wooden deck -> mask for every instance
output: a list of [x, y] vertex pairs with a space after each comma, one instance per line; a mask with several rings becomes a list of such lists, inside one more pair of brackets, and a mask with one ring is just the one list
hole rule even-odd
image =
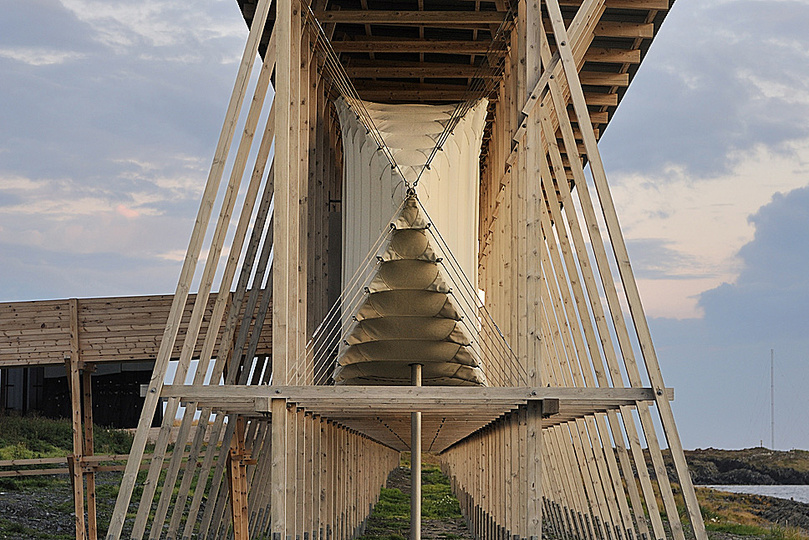
[[[271, 418], [271, 400], [284, 398], [286, 405], [357, 431], [386, 446], [399, 451], [409, 451], [411, 436], [410, 414], [415, 411], [422, 412], [422, 448], [426, 451], [439, 453], [484, 427], [532, 402], [541, 402], [543, 428], [559, 425], [599, 413], [614, 412], [625, 406], [634, 406], [639, 402], [655, 402], [655, 391], [650, 388], [519, 388], [432, 387], [290, 386], [220, 386], [166, 385], [162, 394], [225, 414], [236, 414], [249, 418]], [[667, 398], [673, 400], [673, 389], [666, 389]]]

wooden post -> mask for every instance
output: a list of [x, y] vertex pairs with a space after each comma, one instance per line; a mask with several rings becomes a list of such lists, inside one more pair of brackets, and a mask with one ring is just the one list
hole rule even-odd
[[247, 477], [246, 467], [249, 459], [249, 453], [245, 448], [245, 419], [240, 416], [236, 418], [236, 427], [235, 432], [231, 440], [231, 444], [227, 459], [227, 469], [234, 540], [249, 540], [249, 523]]
[[[294, 302], [296, 283], [292, 268], [296, 262], [294, 246], [299, 232], [290, 225], [298, 222], [291, 217], [298, 212], [298, 204], [292, 204], [292, 199], [297, 190], [293, 182], [298, 176], [292, 174], [294, 166], [296, 172], [298, 164], [292, 162], [292, 129], [297, 119], [292, 113], [293, 90], [291, 80], [294, 66], [293, 49], [293, 0], [277, 0], [276, 5], [276, 16], [274, 31], [277, 35], [277, 49], [275, 91], [276, 112], [274, 168], [276, 172], [273, 241], [273, 265], [272, 284], [273, 296], [272, 331], [273, 339], [272, 362], [274, 384], [287, 384], [289, 380], [289, 369], [295, 359], [294, 354], [296, 337], [294, 333], [296, 312]], [[294, 448], [295, 444], [289, 437], [290, 422], [294, 427], [294, 416], [287, 412], [285, 400], [272, 400], [272, 446], [271, 521], [272, 540], [285, 540], [292, 530], [289, 526], [294, 524], [294, 508], [288, 499], [287, 494], [290, 472], [294, 471], [294, 453], [290, 451], [288, 442]]]
[[[411, 522], [410, 540], [421, 540], [421, 451], [421, 427], [422, 413], [414, 410], [411, 414]], [[422, 386], [422, 364], [411, 364], [411, 384], [414, 386]]]
[[527, 404], [528, 443], [526, 468], [528, 478], [527, 533], [529, 540], [537, 540], [541, 539], [542, 519], [542, 497], [541, 480], [542, 476], [541, 455], [542, 445], [541, 422], [541, 401], [531, 400]]
[[69, 300], [70, 310], [70, 343], [71, 353], [66, 358], [67, 380], [71, 401], [71, 411], [73, 442], [73, 453], [72, 458], [69, 462], [73, 489], [76, 536], [77, 540], [85, 540], [87, 536], [84, 508], [84, 495], [82, 466], [84, 435], [82, 431], [82, 401], [80, 369], [81, 365], [81, 355], [78, 316], [78, 299], [74, 298]]
[[284, 540], [286, 532], [286, 501], [285, 497], [286, 487], [286, 436], [287, 414], [285, 399], [273, 399], [271, 402], [272, 456], [270, 509], [272, 514], [271, 521], [272, 540]]
[[[91, 374], [95, 370], [95, 366], [91, 364], [85, 364], [82, 373], [83, 399], [84, 443], [84, 456], [90, 456], [94, 455], [94, 445], [92, 401], [92, 391]], [[95, 479], [95, 465], [90, 469], [83, 472], [86, 481], [87, 491], [87, 518], [88, 534], [89, 538], [95, 540], [97, 537], [97, 519], [96, 502]]]

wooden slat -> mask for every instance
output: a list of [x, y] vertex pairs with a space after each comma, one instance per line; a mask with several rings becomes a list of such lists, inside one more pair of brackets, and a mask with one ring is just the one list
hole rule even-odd
[[581, 71], [580, 76], [581, 84], [591, 86], [610, 86], [625, 87], [629, 85], [629, 73], [606, 73], [586, 71]]
[[[606, 0], [605, 4], [607, 8], [616, 9], [639, 10], [643, 11], [660, 10], [668, 10], [670, 0]], [[562, 6], [579, 6], [583, 3], [582, 0], [560, 0], [559, 4]]]
[[400, 53], [411, 52], [449, 54], [483, 54], [489, 52], [500, 54], [505, 54], [505, 49], [491, 49], [492, 45], [490, 41], [470, 41], [448, 40], [422, 39], [410, 40], [383, 38], [369, 38], [363, 39], [341, 40], [332, 41], [332, 46], [336, 52], [393, 52]]
[[[613, 21], [602, 21], [597, 24], [595, 30], [596, 37], [605, 38], [648, 38], [650, 39], [654, 37], [654, 24], [650, 23], [623, 22]], [[549, 21], [545, 20], [545, 30], [550, 36], [554, 33]], [[566, 20], [565, 23], [567, 27], [571, 21]]]
[[423, 25], [428, 24], [433, 25], [500, 24], [507, 13], [494, 11], [403, 11], [367, 10], [336, 10], [334, 11], [320, 11], [315, 13], [315, 17], [322, 23], [342, 23], [404, 25]]
[[471, 65], [427, 63], [418, 64], [412, 63], [389, 63], [382, 65], [357, 65], [356, 63], [346, 66], [346, 73], [353, 78], [460, 78], [464, 79], [473, 78], [495, 78], [497, 74], [494, 70], [487, 68], [480, 68]]
[[641, 54], [639, 49], [625, 49], [611, 48], [589, 47], [584, 57], [586, 62], [617, 63], [639, 64], [641, 61]]
[[589, 106], [618, 106], [618, 98], [617, 94], [613, 93], [606, 93], [602, 94], [598, 93], [585, 93], [586, 100]]

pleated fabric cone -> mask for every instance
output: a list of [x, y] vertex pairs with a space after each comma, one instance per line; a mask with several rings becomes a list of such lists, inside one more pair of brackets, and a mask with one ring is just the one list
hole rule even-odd
[[411, 363], [423, 364], [423, 385], [479, 386], [487, 384], [470, 329], [477, 329], [477, 321], [463, 321], [443, 266], [431, 244], [428, 229], [431, 225], [422, 211], [415, 196], [409, 196], [391, 225], [392, 230], [375, 272], [365, 290], [365, 297], [353, 317], [354, 321], [341, 348], [334, 376], [337, 385], [410, 385]]

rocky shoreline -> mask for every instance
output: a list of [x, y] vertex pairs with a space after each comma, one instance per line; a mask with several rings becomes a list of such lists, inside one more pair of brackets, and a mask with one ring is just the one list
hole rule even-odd
[[[721, 492], [724, 500], [727, 504], [736, 504], [755, 516], [782, 527], [796, 527], [809, 532], [809, 504], [797, 501], [760, 495], [740, 494], [725, 492]], [[710, 490], [712, 489], [699, 486], [700, 490]], [[710, 521], [710, 516], [706, 516], [706, 522]], [[701, 499], [709, 496], [702, 495]]]
[[702, 485], [809, 485], [809, 451], [793, 450], [788, 452], [774, 451], [763, 448], [754, 448], [736, 451], [720, 450], [710, 448], [685, 451], [693, 482]]

